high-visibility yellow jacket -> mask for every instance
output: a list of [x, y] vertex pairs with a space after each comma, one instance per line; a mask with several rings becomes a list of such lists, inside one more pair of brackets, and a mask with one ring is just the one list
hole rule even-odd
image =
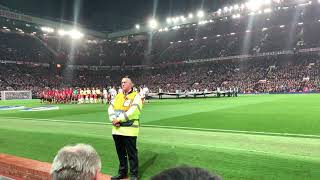
[[138, 136], [140, 123], [139, 122], [139, 118], [142, 108], [142, 101], [140, 95], [135, 91], [131, 90], [128, 94], [122, 93], [118, 93], [115, 98], [112, 104], [110, 104], [108, 109], [109, 119], [112, 122], [113, 119], [118, 119], [120, 122], [120, 127], [113, 126], [112, 130], [112, 134], [116, 135], [131, 136]]

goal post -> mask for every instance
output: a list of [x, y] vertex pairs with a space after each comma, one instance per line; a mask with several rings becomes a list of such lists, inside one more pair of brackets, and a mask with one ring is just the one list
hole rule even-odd
[[32, 99], [32, 92], [27, 90], [25, 91], [1, 91], [1, 100], [19, 100], [19, 99], [23, 100]]

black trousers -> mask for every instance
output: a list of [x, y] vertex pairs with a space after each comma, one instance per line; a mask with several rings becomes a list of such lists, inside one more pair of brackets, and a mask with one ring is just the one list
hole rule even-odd
[[127, 175], [128, 171], [128, 165], [127, 160], [129, 157], [130, 171], [130, 175], [133, 176], [138, 177], [138, 152], [136, 147], [136, 143], [137, 137], [125, 136], [117, 135], [113, 135], [113, 137], [115, 144], [118, 157], [119, 161], [119, 169], [118, 173], [122, 175]]

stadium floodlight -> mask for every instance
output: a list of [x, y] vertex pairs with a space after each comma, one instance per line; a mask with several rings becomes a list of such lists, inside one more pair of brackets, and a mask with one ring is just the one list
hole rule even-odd
[[237, 19], [241, 17], [241, 15], [239, 14], [234, 14], [236, 15], [232, 15], [232, 17], [233, 19]]
[[173, 44], [173, 42], [170, 42], [170, 44]]
[[178, 43], [181, 43], [183, 41], [179, 40]]
[[174, 26], [175, 27], [171, 28], [175, 30], [180, 29], [180, 26]]
[[54, 31], [54, 29], [49, 27], [41, 27], [41, 30], [44, 32], [49, 33], [53, 33]]
[[172, 19], [173, 18], [170, 17], [166, 18], [166, 20], [167, 24], [171, 24], [172, 23]]
[[224, 7], [223, 9], [225, 13], [226, 12], [228, 11], [228, 7]]
[[135, 27], [135, 29], [139, 30], [140, 29], [140, 25], [138, 24], [136, 24]]
[[222, 35], [216, 35], [216, 37], [220, 37]]
[[74, 29], [69, 32], [69, 36], [73, 39], [79, 39], [83, 37], [85, 35], [79, 31], [75, 29]]
[[264, 13], [268, 13], [272, 12], [272, 9], [268, 8], [266, 9], [264, 9]]
[[191, 38], [190, 41], [191, 41], [195, 40]]
[[172, 18], [173, 22], [176, 23], [179, 21], [179, 17], [176, 17]]
[[202, 39], [207, 39], [207, 37], [203, 37]]
[[285, 27], [285, 25], [281, 25], [278, 27], [283, 28]]
[[203, 10], [199, 10], [197, 13], [197, 17], [199, 18], [203, 18], [204, 16], [204, 11]]
[[149, 27], [152, 29], [154, 29], [158, 27], [158, 22], [154, 19], [150, 19], [148, 22]]
[[3, 29], [7, 29], [7, 27], [3, 26]]
[[189, 13], [188, 16], [188, 18], [192, 19], [193, 18], [193, 14], [191, 13]]
[[207, 24], [209, 22], [206, 20], [202, 21], [198, 21], [200, 22], [197, 24], [202, 25]]
[[58, 33], [61, 37], [62, 36], [69, 34], [64, 30], [60, 29], [59, 31], [58, 29]]
[[270, 0], [264, 0], [262, 1], [264, 5], [269, 5], [273, 2]]
[[317, 21], [320, 22], [320, 19]]
[[219, 16], [222, 12], [221, 8], [220, 10], [219, 8], [217, 12], [218, 14]]
[[303, 22], [299, 22], [298, 25], [303, 25]]
[[235, 35], [237, 33], [230, 33], [230, 35]]
[[166, 32], [169, 30], [168, 27], [165, 27], [164, 30]]
[[251, 0], [246, 3], [246, 6], [249, 10], [254, 11], [259, 10], [263, 4], [262, 4], [261, 0]]

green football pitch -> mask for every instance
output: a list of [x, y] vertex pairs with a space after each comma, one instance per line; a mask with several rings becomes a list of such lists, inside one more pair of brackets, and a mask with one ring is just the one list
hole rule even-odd
[[[307, 95], [248, 95], [235, 98], [178, 99], [173, 100], [152, 100], [144, 105], [141, 120], [141, 128], [138, 140], [140, 177], [146, 179], [167, 168], [183, 165], [202, 167], [220, 175], [225, 179], [298, 179], [320, 179], [320, 94], [311, 94]], [[107, 106], [100, 104], [84, 104], [80, 105], [58, 105], [60, 110], [39, 111], [0, 110], [0, 152], [34, 159], [51, 163], [57, 151], [62, 147], [69, 144], [84, 143], [90, 144], [95, 147], [102, 159], [102, 172], [108, 174], [116, 174], [118, 162], [111, 134], [111, 126], [107, 117]], [[36, 100], [28, 101], [0, 101], [0, 106], [21, 105], [28, 107], [34, 107], [42, 105]]]

